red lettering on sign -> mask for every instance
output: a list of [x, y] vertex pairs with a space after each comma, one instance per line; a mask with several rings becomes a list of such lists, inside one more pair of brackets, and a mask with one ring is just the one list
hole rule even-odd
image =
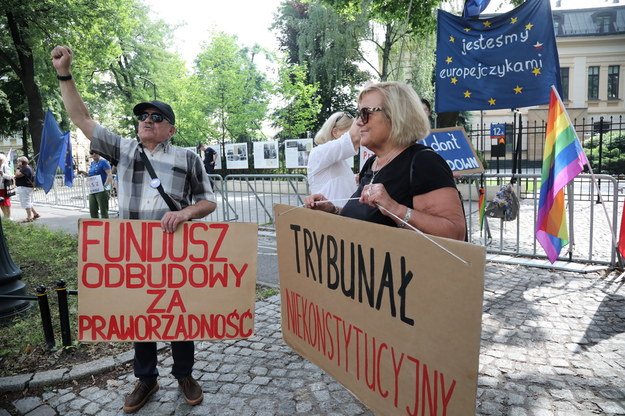
[[166, 292], [166, 290], [162, 289], [164, 290], [147, 290], [147, 294], [156, 295], [156, 297], [154, 300], [147, 309], [145, 313], [161, 313], [165, 312], [165, 308], [156, 308], [156, 304], [162, 299]]
[[206, 231], [209, 229], [208, 225], [202, 222], [194, 222], [191, 227], [189, 237], [189, 242], [193, 245], [198, 245], [202, 247], [201, 255], [199, 257], [192, 255], [188, 258], [194, 262], [206, 262], [208, 259], [208, 255], [209, 247], [207, 242], [203, 239], [196, 239], [194, 232], [199, 229], [201, 231]]
[[[166, 259], [167, 249], [167, 233], [163, 233], [160, 223], [148, 222], [150, 223], [144, 223], [146, 228], [146, 241], [145, 239], [147, 257], [145, 261], [152, 262], [161, 262]], [[155, 253], [155, 249], [160, 246], [162, 251], [159, 253]], [[161, 240], [159, 245], [155, 240], [160, 237]]]
[[[283, 331], [293, 334], [318, 351], [339, 369], [344, 371], [368, 390], [378, 393], [380, 397], [391, 400], [395, 408], [399, 409], [405, 407], [405, 412], [413, 416], [447, 415], [451, 405], [457, 381], [452, 378], [450, 383], [443, 373], [420, 360], [405, 353], [334, 314], [325, 311], [321, 306], [292, 290], [285, 289], [286, 301], [286, 320]], [[383, 374], [389, 375], [389, 385], [383, 385]], [[404, 380], [410, 380], [409, 386], [405, 384]]]
[[82, 256], [82, 261], [87, 261], [88, 257], [88, 249], [90, 245], [99, 245], [102, 241], [95, 239], [89, 239], [89, 227], [101, 227], [103, 223], [102, 221], [83, 221], [83, 233]]
[[[185, 261], [188, 255], [187, 251], [189, 246], [188, 242], [189, 240], [189, 223], [183, 223], [182, 230], [182, 239], [179, 238], [178, 233], [167, 233], [168, 241], [168, 255], [170, 260], [176, 262], [180, 262]], [[181, 255], [176, 255], [175, 250], [176, 246], [176, 242], [180, 242], [179, 247], [182, 251]]]
[[228, 258], [221, 257], [217, 257], [219, 251], [229, 228], [229, 224], [210, 224], [210, 228], [215, 229], [220, 229], [221, 231], [214, 246], [211, 254], [210, 261], [215, 262], [226, 262]]

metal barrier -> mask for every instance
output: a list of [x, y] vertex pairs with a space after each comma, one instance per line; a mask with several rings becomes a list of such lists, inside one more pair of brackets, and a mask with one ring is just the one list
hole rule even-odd
[[303, 198], [310, 193], [306, 175], [279, 175], [269, 174], [267, 175], [228, 175], [225, 179], [225, 201], [223, 205], [227, 207], [225, 221], [254, 222], [261, 227], [273, 228], [274, 221], [273, 212], [273, 204], [303, 205]]
[[[540, 174], [488, 174], [475, 174], [463, 176], [458, 186], [464, 198], [470, 242], [486, 246], [489, 253], [542, 258], [547, 258], [534, 237], [539, 198]], [[616, 234], [618, 219], [618, 208], [625, 198], [617, 179], [608, 175], [595, 175], [601, 188], [604, 205], [597, 204], [598, 195], [589, 175], [583, 174], [577, 177], [567, 189], [569, 231], [571, 253], [563, 253], [561, 260], [609, 265], [613, 267], [617, 265], [615, 246], [612, 240], [612, 231]], [[299, 206], [303, 204], [303, 198], [310, 193], [306, 175], [287, 175], [269, 174], [265, 175], [229, 175], [223, 178], [219, 175], [209, 175], [213, 182], [218, 209], [204, 219], [208, 221], [233, 222], [253, 222], [266, 229], [274, 229], [273, 204], [278, 203]], [[486, 185], [486, 197], [489, 201], [499, 189], [499, 185], [510, 182], [515, 177], [515, 190], [521, 202], [519, 218], [511, 222], [488, 219], [482, 231], [479, 225], [478, 202], [479, 197], [478, 184], [483, 180]], [[62, 176], [58, 176], [54, 187], [47, 196], [41, 191], [37, 191], [38, 197], [37, 202], [63, 206], [72, 206], [83, 209], [87, 209], [86, 187], [80, 177], [77, 187], [69, 188], [63, 186]], [[118, 202], [114, 195], [111, 199], [111, 211], [113, 217]]]
[[[464, 198], [470, 242], [486, 246], [489, 253], [540, 258], [546, 258], [543, 249], [534, 237], [538, 210], [541, 177], [537, 174], [514, 174], [514, 189], [520, 201], [520, 211], [517, 219], [509, 222], [485, 217], [484, 227], [480, 231], [478, 206], [479, 194], [479, 183], [483, 180], [486, 185], [486, 201], [491, 200], [501, 184], [509, 183], [513, 177], [509, 174], [476, 174], [462, 176], [469, 183], [458, 185]], [[594, 175], [600, 181], [603, 204], [598, 204], [598, 195], [592, 181], [591, 175], [581, 174], [567, 188], [565, 194], [567, 208], [570, 245], [564, 247], [560, 260], [608, 265], [615, 267], [617, 263], [615, 245], [611, 237], [617, 233], [619, 197], [619, 187], [616, 179], [608, 175]]]
[[26, 300], [31, 301], [37, 301], [38, 303], [44, 336], [46, 347], [49, 351], [55, 348], [55, 339], [54, 334], [46, 287], [43, 285], [39, 285], [36, 289], [37, 296], [21, 295], [0, 295], [0, 301]]

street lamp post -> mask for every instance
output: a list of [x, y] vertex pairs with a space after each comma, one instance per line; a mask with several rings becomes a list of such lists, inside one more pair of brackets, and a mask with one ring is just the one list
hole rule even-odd
[[[22, 271], [14, 263], [9, 253], [3, 231], [2, 223], [0, 219], [0, 295], [26, 296], [26, 285], [21, 281]], [[29, 309], [31, 305], [30, 301], [22, 299], [8, 300], [6, 298], [0, 300], [0, 323], [5, 321], [16, 315]]]

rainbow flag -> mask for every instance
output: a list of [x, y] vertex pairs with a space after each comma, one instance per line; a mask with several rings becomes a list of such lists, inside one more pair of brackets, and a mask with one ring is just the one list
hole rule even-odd
[[563, 246], [569, 243], [566, 217], [565, 212], [564, 187], [579, 174], [583, 171], [583, 166], [589, 164], [564, 106], [555, 88], [552, 86], [548, 116], [546, 138], [543, 155], [542, 176], [536, 228], [536, 238], [545, 251], [551, 263], [556, 261]]

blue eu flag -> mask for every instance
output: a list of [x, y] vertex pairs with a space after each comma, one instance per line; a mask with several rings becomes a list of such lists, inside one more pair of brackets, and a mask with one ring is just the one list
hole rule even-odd
[[490, 0], [466, 0], [464, 7], [463, 16], [468, 17], [478, 16], [481, 12], [485, 10], [490, 2]]
[[41, 187], [47, 194], [53, 185], [56, 171], [62, 156], [65, 156], [66, 140], [65, 135], [69, 136], [69, 132], [63, 133], [57, 123], [51, 111], [48, 109], [45, 115], [41, 139], [41, 143], [35, 179], [35, 186]]
[[64, 175], [64, 180], [65, 186], [69, 187], [73, 187], [73, 182], [74, 176], [72, 150], [70, 138], [70, 133], [69, 131], [63, 134], [64, 145], [63, 149], [61, 153], [62, 157], [60, 158], [58, 167], [63, 171]]
[[560, 69], [549, 0], [528, 0], [517, 8], [507, 13], [486, 19], [466, 18], [438, 10], [437, 52], [436, 65], [436, 94], [435, 107], [438, 112], [483, 110], [522, 107], [549, 103], [551, 86], [555, 84], [560, 91]]

